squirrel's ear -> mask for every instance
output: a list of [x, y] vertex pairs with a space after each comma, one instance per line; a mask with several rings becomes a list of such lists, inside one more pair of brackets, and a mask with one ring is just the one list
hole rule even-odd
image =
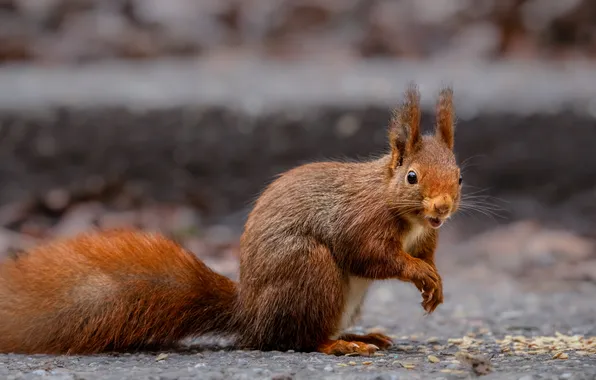
[[454, 127], [455, 119], [453, 103], [453, 90], [449, 87], [441, 89], [437, 103], [436, 120], [436, 130], [435, 135], [449, 147], [449, 149], [453, 149], [454, 145]]
[[412, 152], [420, 142], [420, 95], [417, 86], [411, 82], [405, 93], [405, 98], [402, 104], [397, 108], [393, 112], [389, 127], [389, 141], [391, 149], [391, 159], [389, 169], [391, 175], [397, 166], [401, 165], [405, 156]]

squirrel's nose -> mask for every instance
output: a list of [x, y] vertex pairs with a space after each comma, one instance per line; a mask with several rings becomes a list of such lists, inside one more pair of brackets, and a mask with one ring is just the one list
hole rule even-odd
[[449, 198], [447, 197], [441, 197], [438, 199], [434, 201], [436, 202], [433, 202], [434, 210], [437, 214], [442, 215], [443, 215], [449, 212], [451, 208], [451, 202]]

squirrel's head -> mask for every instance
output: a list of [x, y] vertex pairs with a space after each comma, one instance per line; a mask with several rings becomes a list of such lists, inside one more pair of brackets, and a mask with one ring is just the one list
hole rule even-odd
[[391, 150], [389, 163], [387, 169], [389, 205], [397, 213], [408, 218], [415, 218], [434, 228], [439, 228], [458, 208], [460, 200], [462, 179], [460, 170], [454, 155], [454, 113], [451, 88], [445, 88], [440, 91], [436, 114], [436, 125], [432, 134], [422, 135], [420, 131], [420, 94], [413, 84], [406, 90], [404, 103], [395, 110], [389, 126], [389, 139]]

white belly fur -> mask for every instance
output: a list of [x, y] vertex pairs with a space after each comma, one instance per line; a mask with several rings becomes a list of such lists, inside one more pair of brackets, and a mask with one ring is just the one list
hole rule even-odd
[[[355, 276], [350, 276], [344, 291], [344, 307], [338, 331], [339, 334], [350, 326], [358, 308], [363, 302], [367, 292], [374, 280]], [[425, 227], [418, 223], [413, 223], [409, 232], [402, 240], [402, 245], [407, 253], [414, 247], [425, 231]]]
[[346, 329], [350, 326], [358, 308], [363, 302], [368, 289], [374, 280], [355, 276], [350, 276], [346, 287], [344, 291], [344, 307], [339, 328], [339, 332], [340, 332]]
[[411, 225], [410, 231], [406, 234], [402, 240], [402, 246], [404, 250], [408, 253], [410, 253], [419, 240], [424, 234], [427, 230], [425, 228], [422, 224], [413, 222]]

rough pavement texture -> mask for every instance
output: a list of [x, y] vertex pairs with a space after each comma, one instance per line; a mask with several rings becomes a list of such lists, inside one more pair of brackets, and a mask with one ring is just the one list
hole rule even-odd
[[[396, 346], [378, 356], [366, 357], [335, 357], [314, 353], [298, 353], [230, 351], [213, 348], [202, 351], [147, 353], [120, 355], [100, 355], [87, 357], [0, 355], [0, 376], [7, 379], [61, 379], [228, 379], [291, 379], [321, 378], [334, 379], [346, 378], [361, 379], [407, 379], [470, 378], [471, 370], [466, 362], [456, 360], [456, 353], [461, 350], [490, 357], [492, 370], [484, 379], [594, 379], [596, 375], [596, 351], [564, 350], [568, 359], [553, 359], [558, 350], [551, 350], [538, 354], [529, 354], [527, 348], [505, 350], [495, 341], [509, 335], [518, 337], [553, 336], [558, 332], [568, 335], [580, 334], [587, 336], [596, 335], [596, 294], [594, 286], [582, 292], [541, 294], [521, 293], [516, 285], [505, 279], [492, 278], [491, 282], [468, 278], [461, 274], [445, 273], [446, 301], [433, 315], [425, 317], [419, 304], [420, 298], [413, 287], [399, 283], [387, 283], [375, 288], [368, 296], [360, 329], [383, 328], [387, 334], [394, 335]], [[429, 355], [435, 356], [439, 362], [430, 362]]]

